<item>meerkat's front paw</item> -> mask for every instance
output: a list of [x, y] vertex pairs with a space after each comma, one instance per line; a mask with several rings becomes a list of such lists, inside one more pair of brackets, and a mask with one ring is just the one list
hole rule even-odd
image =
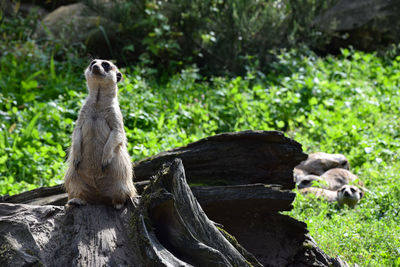
[[102, 163], [101, 170], [102, 168], [102, 172], [104, 172], [106, 169], [109, 163]]
[[77, 170], [81, 161], [80, 157], [78, 157], [73, 160], [73, 165], [75, 169], [76, 170]]
[[107, 154], [103, 153], [102, 162], [101, 167], [103, 172], [104, 172], [107, 166], [111, 163], [113, 156], [113, 154], [111, 153]]

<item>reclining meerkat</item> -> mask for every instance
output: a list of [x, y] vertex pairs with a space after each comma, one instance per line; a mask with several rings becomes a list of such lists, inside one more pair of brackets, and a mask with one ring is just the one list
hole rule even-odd
[[337, 191], [329, 190], [323, 188], [313, 187], [306, 187], [308, 188], [303, 188], [299, 189], [300, 192], [305, 195], [311, 193], [318, 197], [320, 197], [330, 202], [334, 202], [337, 201]]
[[357, 204], [364, 195], [363, 191], [358, 188], [354, 186], [348, 185], [344, 185], [337, 190], [332, 190], [321, 188], [313, 187], [303, 188], [299, 190], [302, 194], [306, 194], [311, 193], [326, 200], [330, 202], [338, 202], [339, 206], [347, 205], [352, 208]]
[[355, 186], [349, 185], [345, 185], [341, 187], [341, 188], [337, 190], [337, 200], [339, 205], [342, 206], [345, 204], [353, 208], [360, 200], [364, 195], [364, 192], [357, 187]]
[[295, 177], [295, 181], [298, 189], [310, 187], [313, 187], [315, 183], [316, 184], [319, 184], [320, 180], [321, 182], [321, 178], [320, 176], [312, 175], [300, 175]]
[[[308, 175], [296, 175], [295, 178], [296, 184], [299, 189], [309, 187], [315, 186], [331, 190], [336, 190], [340, 188], [344, 185], [349, 184], [357, 180], [358, 180], [358, 176], [345, 169], [339, 168], [334, 168], [327, 171], [320, 176], [310, 174]], [[363, 185], [360, 181], [358, 185]], [[316, 183], [312, 183], [315, 181]]]
[[121, 79], [122, 75], [114, 64], [106, 60], [94, 59], [85, 70], [85, 75], [89, 94], [80, 111], [73, 133], [71, 146], [68, 159], [68, 168], [65, 175], [65, 187], [68, 194], [68, 205], [82, 205], [87, 203], [100, 204], [112, 204], [115, 208], [120, 209], [128, 198], [134, 197], [137, 193], [132, 181], [133, 171], [130, 157], [127, 150], [127, 143], [122, 116], [117, 96], [118, 89], [117, 84]]
[[332, 190], [336, 190], [340, 188], [345, 185], [349, 184], [354, 181], [358, 180], [358, 176], [345, 169], [339, 168], [334, 168], [327, 171], [321, 175], [321, 180], [322, 180], [327, 183], [326, 184], [325, 186], [323, 185], [324, 188]]
[[[321, 152], [317, 152], [309, 155], [309, 158], [295, 167], [293, 172], [295, 181], [300, 193], [305, 194], [312, 193], [331, 202], [337, 201], [340, 206], [347, 205], [354, 207], [360, 200], [364, 194], [362, 190], [355, 186], [353, 186], [348, 184], [358, 180], [358, 177], [349, 171], [349, 163], [345, 156], [340, 154], [329, 154]], [[357, 184], [362, 185], [360, 181]]]
[[298, 174], [306, 174], [321, 175], [327, 171], [333, 168], [342, 168], [348, 170], [350, 169], [349, 163], [347, 159], [344, 155], [340, 154], [330, 154], [322, 152], [317, 152], [315, 153], [309, 154], [308, 159], [302, 162], [295, 167], [294, 171], [295, 175]]

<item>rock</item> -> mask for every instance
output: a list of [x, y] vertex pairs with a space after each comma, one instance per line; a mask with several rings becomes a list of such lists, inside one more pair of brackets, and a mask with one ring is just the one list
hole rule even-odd
[[83, 43], [87, 45], [89, 51], [104, 58], [112, 58], [112, 43], [115, 38], [114, 33], [116, 32], [107, 30], [111, 28], [117, 29], [117, 25], [113, 22], [106, 19], [98, 15], [95, 11], [91, 9], [83, 3], [77, 3], [69, 5], [61, 6], [56, 9], [44, 17], [42, 21], [44, 25], [39, 27], [36, 33], [36, 38], [55, 38], [63, 41], [63, 44], [67, 46], [79, 43]]
[[351, 45], [356, 48], [367, 51], [372, 51], [382, 46], [387, 46], [392, 43], [395, 44], [400, 41], [400, 20], [398, 15], [400, 11], [400, 2], [396, 0], [340, 0], [337, 4], [330, 8], [324, 13], [318, 16], [313, 23], [316, 28], [326, 33], [331, 33], [333, 37], [329, 45], [331, 49], [337, 50], [342, 47], [347, 47]]

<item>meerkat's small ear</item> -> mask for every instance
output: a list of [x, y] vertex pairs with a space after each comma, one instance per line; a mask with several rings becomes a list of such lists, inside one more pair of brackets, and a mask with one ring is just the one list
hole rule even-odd
[[122, 80], [122, 74], [119, 72], [116, 73], [117, 81], [118, 82]]

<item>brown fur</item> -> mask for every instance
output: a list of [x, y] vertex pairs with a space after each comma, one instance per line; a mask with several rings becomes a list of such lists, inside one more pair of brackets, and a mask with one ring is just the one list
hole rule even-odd
[[306, 187], [308, 188], [303, 188], [299, 190], [302, 194], [307, 194], [311, 193], [317, 196], [318, 197], [324, 198], [326, 200], [330, 202], [334, 202], [337, 201], [337, 191], [334, 191], [321, 188], [313, 187]]
[[[320, 176], [309, 174], [305, 174], [295, 173], [295, 178], [296, 184], [299, 189], [313, 186], [314, 181], [318, 182], [317, 186], [321, 187], [325, 189], [333, 190], [337, 190], [344, 185], [349, 184], [359, 179], [356, 175], [345, 169], [339, 168], [334, 168], [327, 171]], [[362, 183], [359, 180], [358, 184], [362, 187]]]
[[323, 174], [321, 175], [321, 179], [327, 183], [327, 185], [323, 187], [327, 189], [333, 190], [337, 190], [343, 186], [350, 183], [355, 181], [359, 179], [356, 175], [345, 169], [339, 168], [334, 168], [327, 171]]
[[299, 165], [295, 167], [295, 172], [302, 172], [306, 174], [321, 175], [327, 171], [333, 168], [342, 168], [348, 170], [350, 169], [349, 163], [347, 159], [344, 155], [340, 154], [330, 154], [322, 152], [317, 152], [309, 155], [307, 160], [303, 161]]
[[348, 185], [344, 185], [338, 190], [337, 191], [337, 200], [339, 205], [342, 206], [345, 204], [353, 208], [360, 200], [364, 195], [364, 192], [357, 187], [355, 186]]
[[[132, 182], [133, 174], [131, 160], [127, 150], [127, 144], [122, 115], [119, 106], [117, 95], [117, 83], [122, 77], [117, 68], [110, 62], [96, 59], [86, 70], [85, 74], [89, 95], [80, 111], [72, 137], [72, 143], [69, 154], [68, 162], [69, 166], [65, 175], [65, 187], [68, 194], [69, 204], [82, 204], [87, 203], [112, 204], [117, 208], [121, 208], [127, 199], [136, 196], [136, 190]], [[107, 70], [106, 63], [111, 67]]]
[[311, 187], [313, 186], [313, 182], [318, 182], [318, 184], [321, 180], [321, 177], [314, 175], [302, 175], [296, 177], [296, 184], [299, 189], [304, 188]]
[[332, 190], [321, 188], [313, 187], [303, 188], [298, 190], [303, 194], [307, 194], [311, 193], [328, 201], [333, 202], [337, 201], [340, 206], [347, 205], [353, 208], [360, 200], [364, 195], [363, 191], [358, 188], [354, 186], [349, 185], [345, 185], [337, 190]]
[[[337, 201], [340, 206], [346, 205], [353, 207], [358, 203], [365, 193], [357, 187], [348, 184], [357, 180], [358, 184], [362, 186], [362, 182], [357, 179], [359, 178], [349, 171], [349, 163], [345, 156], [340, 154], [330, 154], [322, 152], [318, 152], [310, 154], [307, 160], [302, 162], [297, 166], [295, 167], [293, 172], [295, 181], [299, 191], [303, 194], [311, 193], [328, 201], [333, 202]], [[318, 182], [317, 186], [312, 182]]]

